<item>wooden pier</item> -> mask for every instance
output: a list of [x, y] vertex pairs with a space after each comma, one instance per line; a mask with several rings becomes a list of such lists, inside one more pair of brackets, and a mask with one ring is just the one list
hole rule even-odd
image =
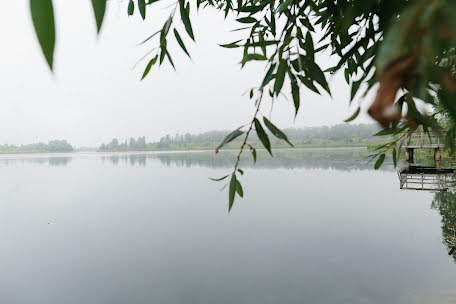
[[[450, 189], [454, 189], [455, 181], [455, 169], [443, 168], [440, 167], [440, 162], [441, 156], [440, 149], [444, 147], [441, 137], [442, 135], [435, 132], [427, 132], [419, 131], [414, 133], [408, 138], [401, 143], [405, 150], [406, 167], [397, 172], [400, 182], [400, 189], [417, 190], [446, 191]], [[416, 149], [434, 149], [434, 167], [428, 167], [420, 166], [415, 164], [414, 153]]]
[[405, 148], [405, 154], [406, 166], [409, 166], [410, 164], [414, 164], [414, 153], [415, 149], [434, 149], [434, 160], [436, 168], [440, 168], [440, 162], [441, 156], [440, 149], [444, 147], [444, 145], [441, 139], [441, 135], [435, 132], [431, 132], [427, 133], [423, 131], [419, 131], [414, 133], [408, 138], [403, 141], [401, 146]]

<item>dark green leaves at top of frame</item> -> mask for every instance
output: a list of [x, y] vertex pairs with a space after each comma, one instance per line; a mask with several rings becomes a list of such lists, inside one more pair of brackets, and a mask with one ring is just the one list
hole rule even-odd
[[142, 80], [147, 76], [150, 71], [151, 67], [155, 64], [158, 58], [158, 55], [157, 55], [151, 59], [146, 67], [146, 69], [145, 69], [141, 79]]
[[277, 13], [281, 13], [288, 9], [288, 7], [292, 4], [293, 0], [287, 0], [283, 2], [278, 6], [277, 11]]
[[174, 34], [177, 41], [180, 46], [183, 50], [188, 56], [190, 59], [191, 57], [185, 46], [185, 45], [180, 35], [176, 29], [174, 29]]
[[218, 153], [221, 148], [226, 144], [232, 141], [244, 133], [244, 131], [241, 131], [240, 128], [237, 129], [228, 134], [216, 149], [216, 153]]
[[284, 58], [279, 61], [279, 65], [277, 70], [276, 77], [274, 85], [274, 91], [277, 96], [280, 92], [283, 86], [284, 81], [286, 72], [287, 72], [288, 67], [287, 62]]
[[265, 126], [269, 129], [272, 134], [278, 138], [283, 140], [287, 142], [289, 145], [293, 147], [293, 144], [290, 142], [285, 134], [271, 122], [265, 117], [263, 117], [263, 119]]
[[53, 66], [53, 60], [55, 44], [55, 30], [54, 13], [52, 0], [30, 0], [30, 6], [32, 18], [36, 34], [42, 50], [46, 60], [51, 70], [52, 70]]
[[138, 0], [138, 9], [143, 20], [145, 20], [146, 16], [146, 5], [145, 0]]
[[130, 0], [128, 6], [128, 15], [130, 16], [134, 14], [134, 1], [132, 0]]
[[95, 16], [97, 27], [97, 32], [101, 32], [100, 31], [105, 13], [106, 7], [106, 0], [92, 0], [92, 4]]
[[272, 157], [271, 146], [269, 139], [260, 122], [256, 117], [254, 120], [254, 124], [257, 135], [260, 140], [265, 148], [270, 154]]
[[179, 0], [179, 5], [181, 18], [185, 28], [188, 34], [191, 38], [193, 40], [195, 40], [191, 24], [189, 16], [189, 5], [185, 6], [185, 0]]
[[383, 152], [378, 158], [374, 165], [374, 169], [377, 170], [380, 168], [383, 163], [385, 159], [385, 155]]

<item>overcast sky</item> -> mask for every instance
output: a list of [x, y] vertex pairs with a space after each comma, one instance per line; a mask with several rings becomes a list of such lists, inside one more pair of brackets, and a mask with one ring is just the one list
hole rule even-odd
[[[183, 27], [179, 28], [192, 56], [192, 61], [183, 55], [176, 43], [172, 40], [171, 49], [177, 68], [176, 73], [167, 63], [158, 69], [153, 69], [145, 80], [139, 81], [147, 61], [143, 61], [133, 69], [136, 62], [156, 44], [137, 46], [140, 41], [159, 28], [169, 12], [162, 6], [149, 5], [146, 22], [142, 21], [139, 15], [128, 17], [126, 12], [127, 0], [110, 0], [101, 34], [97, 37], [90, 0], [78, 1], [54, 0], [57, 30], [57, 42], [53, 75], [49, 70], [41, 53], [32, 25], [27, 0], [8, 1], [0, 12], [0, 26], [2, 34], [2, 45], [0, 49], [0, 144], [12, 144], [27, 143], [63, 138], [78, 146], [85, 145], [95, 146], [114, 137], [123, 138], [146, 136], [149, 141], [158, 140], [162, 135], [188, 132], [197, 133], [215, 129], [222, 130], [233, 129], [249, 121], [254, 109], [252, 102], [243, 93], [251, 87], [259, 84], [264, 74], [263, 65], [257, 64], [241, 69], [239, 63], [242, 55], [240, 49], [223, 49], [216, 44], [237, 40], [240, 32], [229, 32], [237, 26], [235, 22], [223, 20], [223, 15], [211, 9], [191, 13], [196, 40], [196, 44], [188, 40]], [[330, 82], [334, 98], [316, 95], [303, 87], [301, 99], [302, 108], [295, 121], [292, 102], [282, 99], [275, 103], [272, 118], [279, 127], [296, 127], [340, 124], [354, 109], [348, 107], [349, 89], [341, 75], [336, 75]], [[268, 99], [262, 112], [268, 115], [270, 103]], [[362, 115], [358, 122], [372, 122], [366, 115]], [[329, 58], [319, 58], [328, 63]]]

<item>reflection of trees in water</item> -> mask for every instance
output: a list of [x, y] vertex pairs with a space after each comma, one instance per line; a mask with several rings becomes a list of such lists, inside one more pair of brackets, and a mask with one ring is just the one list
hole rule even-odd
[[0, 159], [0, 164], [6, 166], [12, 166], [20, 164], [25, 164], [29, 163], [41, 165], [46, 165], [58, 167], [62, 167], [66, 166], [72, 161], [72, 157], [70, 156], [56, 156], [54, 157], [41, 157], [27, 158], [29, 157], [23, 158], [10, 158]]
[[437, 209], [442, 217], [442, 237], [443, 241], [448, 248], [449, 254], [450, 252], [455, 262], [456, 262], [456, 250], [454, 250], [456, 240], [455, 238], [456, 216], [456, 192], [452, 191], [447, 191], [445, 192], [439, 192], [435, 193], [434, 199], [432, 203], [432, 208]]
[[125, 164], [133, 166], [139, 165], [140, 166], [146, 166], [148, 158], [149, 160], [151, 155], [143, 154], [116, 154], [112, 155], [104, 155], [100, 157], [104, 161], [108, 161], [112, 163], [112, 164], [116, 166], [120, 164]]
[[[288, 150], [276, 150], [272, 158], [265, 152], [259, 150], [257, 164], [254, 165], [251, 157], [247, 152], [241, 161], [241, 167], [270, 168], [283, 168], [332, 169], [346, 171], [355, 169], [360, 170], [373, 170], [373, 164], [366, 158], [370, 153], [365, 149], [292, 149]], [[236, 152], [224, 151], [217, 155], [213, 152], [181, 152], [146, 154], [120, 154], [106, 155], [102, 156], [102, 160], [109, 161], [115, 165], [122, 163], [133, 165], [145, 166], [147, 161], [158, 160], [165, 166], [188, 167], [192, 167], [229, 168], [233, 166], [236, 156]], [[392, 170], [392, 165], [386, 162], [381, 169], [386, 170]]]

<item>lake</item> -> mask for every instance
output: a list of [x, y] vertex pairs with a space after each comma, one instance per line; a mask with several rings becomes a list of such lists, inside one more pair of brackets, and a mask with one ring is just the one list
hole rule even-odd
[[[306, 149], [276, 151], [274, 159], [261, 152], [256, 166], [249, 157], [240, 163], [246, 174], [241, 177], [245, 198], [237, 200], [228, 215], [228, 192], [220, 190], [224, 184], [211, 181], [207, 177], [220, 177], [230, 172], [235, 155], [227, 151], [216, 157], [213, 152], [147, 153], [114, 154], [84, 153], [44, 155], [0, 155], [0, 304], [83, 303], [184, 303], [189, 304], [250, 303], [456, 303], [456, 255], [450, 256], [442, 238], [443, 217], [450, 216], [443, 199], [437, 201], [435, 192], [400, 190], [397, 173], [389, 160], [377, 172], [365, 158], [366, 149]], [[450, 193], [444, 199], [452, 201]]]

